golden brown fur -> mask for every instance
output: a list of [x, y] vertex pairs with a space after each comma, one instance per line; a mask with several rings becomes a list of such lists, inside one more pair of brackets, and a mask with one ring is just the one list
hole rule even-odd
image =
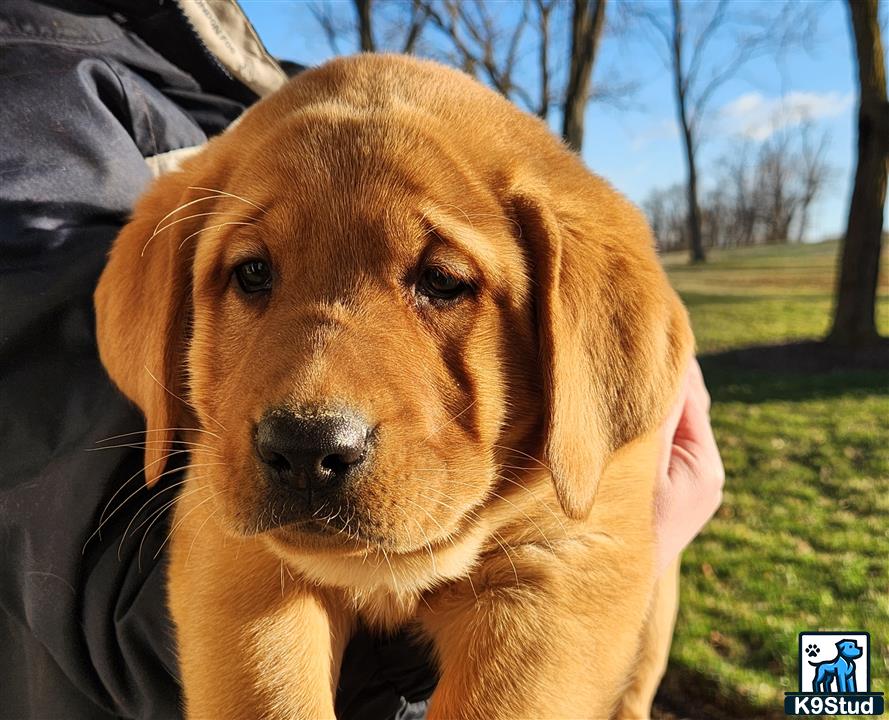
[[[676, 604], [676, 571], [654, 581], [652, 497], [659, 442], [657, 429], [675, 392], [692, 344], [686, 314], [657, 263], [647, 225], [634, 207], [581, 164], [543, 125], [460, 73], [432, 63], [391, 56], [357, 56], [307, 72], [250, 110], [236, 128], [214, 140], [181, 171], [156, 181], [117, 240], [96, 295], [101, 355], [113, 379], [144, 411], [148, 425], [147, 478], [156, 479], [174, 442], [189, 442], [194, 465], [177, 505], [171, 554], [169, 600], [177, 634], [188, 715], [197, 718], [331, 718], [340, 658], [357, 621], [386, 629], [408, 624], [431, 641], [442, 672], [429, 717], [638, 717], [646, 715], [665, 662]], [[252, 447], [253, 426], [270, 406], [333, 403], [357, 405], [377, 423], [378, 445], [372, 471], [319, 516], [331, 532], [301, 532], [297, 524], [273, 527]], [[418, 271], [431, 263], [473, 282], [472, 294], [445, 308], [424, 304], [412, 290]], [[230, 277], [235, 264], [258, 255], [276, 268], [272, 293], [260, 301], [241, 295]]]

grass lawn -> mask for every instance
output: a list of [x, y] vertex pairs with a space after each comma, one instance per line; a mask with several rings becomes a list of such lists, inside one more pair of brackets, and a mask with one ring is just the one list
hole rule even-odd
[[[801, 374], [791, 366], [759, 371], [729, 365], [718, 353], [735, 348], [817, 338], [828, 330], [837, 244], [824, 243], [715, 252], [705, 266], [688, 267], [684, 254], [664, 257], [665, 267], [690, 310], [705, 373], [714, 400], [712, 420], [726, 466], [727, 482], [724, 503], [714, 520], [684, 555], [682, 601], [670, 666], [662, 689], [665, 705], [691, 717], [783, 717], [783, 691], [796, 689], [796, 633], [811, 629], [868, 630], [871, 634], [872, 689], [889, 693], [889, 367], [878, 371]], [[881, 334], [889, 335], [889, 284], [883, 270], [878, 311]]]

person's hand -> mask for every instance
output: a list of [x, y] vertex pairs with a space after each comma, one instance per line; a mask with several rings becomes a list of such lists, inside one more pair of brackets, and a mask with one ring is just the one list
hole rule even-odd
[[664, 425], [664, 438], [655, 493], [655, 522], [658, 545], [656, 556], [656, 571], [659, 576], [700, 531], [717, 510], [721, 502], [724, 482], [724, 469], [709, 420], [710, 400], [698, 362], [693, 359], [688, 368], [679, 396]]

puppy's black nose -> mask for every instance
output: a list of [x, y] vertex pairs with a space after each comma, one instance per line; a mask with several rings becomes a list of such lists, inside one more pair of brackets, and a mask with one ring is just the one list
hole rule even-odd
[[311, 415], [301, 415], [286, 411], [275, 411], [266, 415], [257, 425], [255, 437], [256, 452], [264, 464], [271, 479], [295, 490], [308, 491], [334, 488], [342, 484], [351, 473], [361, 466], [367, 455], [370, 429], [366, 423], [355, 414], [345, 412]]

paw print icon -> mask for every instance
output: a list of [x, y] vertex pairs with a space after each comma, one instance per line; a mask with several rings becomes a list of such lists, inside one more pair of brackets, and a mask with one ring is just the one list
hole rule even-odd
[[814, 644], [808, 644], [805, 649], [806, 654], [810, 657], [814, 657], [818, 655], [819, 651], [818, 647]]

